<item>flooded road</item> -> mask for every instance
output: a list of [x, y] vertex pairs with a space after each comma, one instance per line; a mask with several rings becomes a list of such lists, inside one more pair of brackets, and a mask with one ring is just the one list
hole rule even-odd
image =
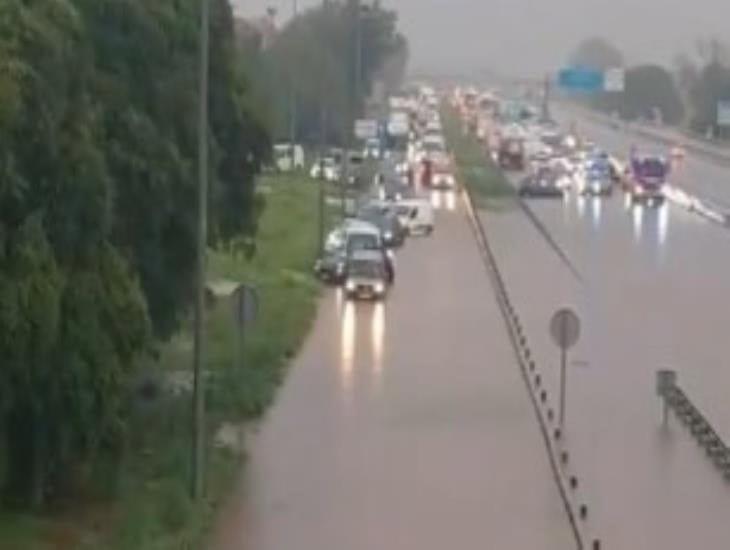
[[[685, 151], [685, 157], [681, 162], [675, 163], [673, 172], [670, 176], [670, 182], [677, 187], [726, 209], [730, 209], [730, 161], [720, 162], [690, 151]], [[628, 158], [632, 144], [641, 153], [669, 156], [670, 152], [668, 146], [625, 130], [612, 128], [606, 124], [590, 119], [576, 111], [570, 111], [561, 107], [555, 110], [558, 120], [567, 128], [573, 122], [578, 132], [609, 152], [624, 158]]]
[[541, 434], [470, 229], [456, 196], [439, 194], [433, 200], [438, 209], [436, 231], [431, 238], [412, 238], [397, 255], [397, 282], [385, 304], [347, 303], [335, 289], [325, 292], [315, 326], [257, 436], [252, 439], [245, 474], [220, 526], [217, 550], [430, 550], [484, 548], [564, 550], [576, 547], [551, 471]]
[[730, 488], [683, 425], [671, 418], [668, 431], [661, 428], [661, 405], [655, 394], [655, 371], [664, 367], [678, 370], [679, 382], [727, 442], [730, 437], [730, 406], [727, 399], [730, 376], [724, 337], [730, 322], [730, 232], [691, 213], [669, 205], [658, 208], [627, 205], [618, 191], [611, 199], [581, 199], [572, 194], [567, 201], [528, 201], [533, 212], [580, 273], [580, 280], [574, 276], [520, 209], [514, 208], [482, 215], [504, 276], [549, 389], [551, 400], [558, 400], [559, 354], [548, 335], [549, 318], [557, 308], [567, 305], [575, 309], [583, 322], [583, 335], [571, 357], [568, 375], [566, 445], [573, 456], [599, 532], [607, 548], [629, 550], [636, 548], [682, 550], [701, 542], [708, 547], [726, 547], [730, 538], [730, 524], [725, 520], [730, 506]]

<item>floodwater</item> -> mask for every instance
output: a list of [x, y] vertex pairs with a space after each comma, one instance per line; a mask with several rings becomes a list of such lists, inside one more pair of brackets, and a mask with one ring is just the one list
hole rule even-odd
[[459, 198], [448, 192], [432, 196], [437, 212], [437, 227], [432, 238], [412, 238], [397, 255], [397, 281], [385, 304], [347, 303], [337, 289], [326, 290], [315, 326], [257, 435], [249, 443], [250, 457], [241, 480], [221, 520], [215, 550], [430, 550], [484, 548], [562, 550], [576, 547], [550, 467], [545, 446], [490, 286]]
[[[549, 318], [558, 307], [572, 306], [582, 319], [582, 339], [570, 355], [568, 372], [566, 444], [573, 456], [599, 536], [607, 548], [625, 550], [638, 549], [685, 550], [700, 542], [707, 547], [728, 547], [730, 524], [726, 519], [730, 503], [730, 488], [683, 425], [672, 417], [667, 428], [661, 425], [661, 405], [655, 393], [655, 374], [658, 369], [677, 369], [680, 384], [727, 442], [730, 437], [730, 407], [727, 397], [730, 375], [724, 338], [730, 323], [730, 231], [670, 204], [659, 207], [630, 206], [618, 190], [612, 198], [580, 198], [572, 195], [564, 201], [528, 201], [534, 213], [581, 276], [576, 277], [519, 209], [496, 213], [483, 213], [482, 217], [540, 369], [544, 373], [551, 400], [558, 400], [559, 355], [548, 334]], [[703, 167], [697, 174], [710, 174], [719, 168], [695, 157], [690, 161]], [[709, 181], [701, 187], [721, 194], [723, 182]], [[694, 180], [691, 163], [683, 177]]]

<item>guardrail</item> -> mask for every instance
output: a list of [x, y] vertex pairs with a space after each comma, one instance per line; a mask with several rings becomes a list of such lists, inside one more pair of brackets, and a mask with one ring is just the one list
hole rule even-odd
[[[687, 149], [697, 154], [703, 155], [724, 164], [730, 164], [730, 148], [723, 150], [710, 144], [699, 142], [694, 138], [681, 134], [674, 136], [668, 136], [650, 127], [624, 122], [618, 122], [623, 129], [630, 131], [636, 135], [668, 146], [672, 146], [680, 143]], [[568, 104], [562, 103], [572, 110], [578, 111], [595, 122], [606, 125], [613, 125], [617, 122], [609, 116], [581, 106], [573, 104]]]
[[[590, 536], [591, 529], [588, 520], [589, 509], [579, 490], [579, 481], [571, 466], [569, 452], [566, 446], [547, 392], [543, 385], [543, 380], [531, 350], [518, 313], [510, 298], [505, 282], [500, 271], [483, 225], [475, 210], [473, 198], [468, 188], [462, 184], [462, 193], [471, 225], [483, 260], [494, 289], [498, 305], [507, 329], [508, 336], [516, 356], [520, 370], [538, 420], [539, 426], [547, 451], [552, 472], [568, 517], [578, 550], [601, 550], [601, 542], [600, 538]], [[590, 546], [586, 546], [586, 541], [590, 541]]]
[[664, 419], [665, 426], [667, 421], [667, 409], [671, 409], [675, 415], [689, 430], [698, 443], [705, 451], [707, 455], [723, 476], [725, 480], [730, 481], [730, 450], [707, 419], [676, 382], [676, 374], [672, 371], [658, 371], [657, 376], [657, 388], [659, 396], [663, 399], [665, 408]]

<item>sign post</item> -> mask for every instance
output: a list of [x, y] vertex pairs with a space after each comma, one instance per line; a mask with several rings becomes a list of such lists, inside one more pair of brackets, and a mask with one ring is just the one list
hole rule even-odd
[[730, 126], [730, 100], [718, 100], [717, 105], [717, 126]]
[[234, 293], [233, 297], [234, 307], [234, 318], [237, 330], [236, 345], [236, 366], [240, 371], [243, 367], [244, 344], [245, 329], [253, 324], [257, 318], [259, 306], [259, 299], [257, 290], [253, 287], [245, 284], [239, 286]]
[[667, 426], [668, 420], [668, 403], [667, 398], [670, 391], [676, 386], [677, 380], [677, 375], [676, 371], [670, 370], [659, 370], [656, 374], [656, 388], [657, 394], [663, 401], [663, 414], [662, 418], [664, 426]]
[[604, 76], [604, 91], [609, 92], [624, 92], [625, 88], [625, 71], [621, 68], [618, 67], [614, 68], [605, 69]]
[[560, 385], [560, 398], [559, 421], [561, 429], [564, 427], [566, 403], [567, 379], [567, 350], [574, 346], [578, 339], [580, 334], [580, 322], [578, 317], [572, 309], [564, 308], [557, 311], [550, 320], [550, 333], [555, 344], [560, 348], [561, 356]]

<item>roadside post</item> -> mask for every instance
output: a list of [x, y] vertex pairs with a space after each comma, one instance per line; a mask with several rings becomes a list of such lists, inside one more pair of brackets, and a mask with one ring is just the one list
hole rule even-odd
[[663, 403], [662, 424], [666, 427], [668, 423], [668, 412], [669, 404], [667, 399], [670, 392], [676, 387], [677, 381], [677, 375], [676, 371], [664, 369], [665, 370], [658, 370], [656, 374], [656, 389], [657, 395], [661, 398]]
[[236, 354], [235, 365], [238, 370], [242, 370], [244, 365], [244, 353], [245, 331], [249, 327], [254, 323], [258, 315], [259, 305], [259, 299], [258, 292], [254, 287], [243, 284], [236, 289], [233, 296], [234, 314], [234, 318], [236, 326]]
[[562, 308], [554, 313], [551, 319], [549, 328], [551, 336], [555, 344], [559, 347], [561, 356], [560, 377], [560, 398], [559, 421], [561, 429], [563, 429], [565, 420], [567, 375], [566, 369], [567, 363], [567, 352], [578, 341], [580, 334], [580, 320], [573, 310], [566, 308]]

